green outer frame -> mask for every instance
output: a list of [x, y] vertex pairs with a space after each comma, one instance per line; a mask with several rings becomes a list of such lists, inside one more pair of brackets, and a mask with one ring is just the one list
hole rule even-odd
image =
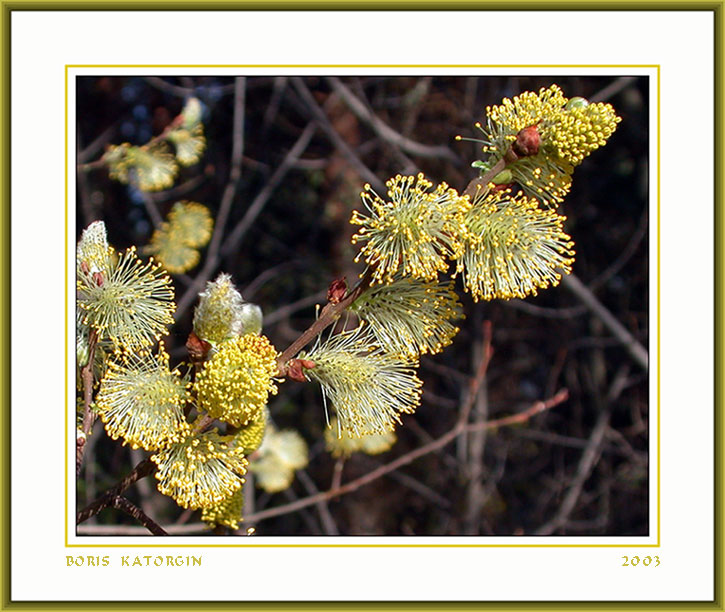
[[51, 610], [122, 610], [130, 608], [128, 602], [13, 602], [10, 598], [10, 519], [8, 503], [10, 498], [10, 146], [10, 20], [12, 11], [29, 10], [267, 10], [540, 10], [636, 10], [708, 11], [715, 14], [715, 118], [715, 204], [714, 208], [715, 256], [715, 404], [714, 408], [715, 456], [715, 577], [715, 596], [712, 602], [388, 602], [376, 605], [372, 602], [256, 602], [251, 605], [240, 602], [134, 602], [133, 607], [138, 611], [215, 609], [230, 610], [375, 610], [381, 612], [389, 610], [623, 610], [668, 610], [723, 609], [722, 525], [723, 521], [722, 459], [723, 419], [719, 409], [722, 405], [723, 291], [721, 278], [723, 213], [718, 204], [722, 203], [723, 91], [723, 2], [707, 2], [641, 1], [633, 3], [622, 0], [593, 1], [585, 4], [579, 0], [560, 0], [555, 2], [503, 1], [484, 2], [457, 1], [444, 4], [431, 0], [406, 0], [389, 3], [382, 0], [357, 1], [344, 3], [335, 0], [244, 2], [217, 0], [205, 3], [191, 0], [144, 2], [140, 0], [102, 2], [94, 1], [22, 1], [4, 2], [0, 0], [0, 9], [2, 97], [0, 103], [0, 131], [2, 146], [0, 176], [3, 241], [0, 253], [4, 298], [0, 307], [3, 334], [7, 340], [2, 343], [0, 378], [4, 407], [0, 424], [0, 434], [4, 443], [0, 452], [0, 474], [3, 498], [0, 507], [2, 570], [0, 574], [0, 609]]

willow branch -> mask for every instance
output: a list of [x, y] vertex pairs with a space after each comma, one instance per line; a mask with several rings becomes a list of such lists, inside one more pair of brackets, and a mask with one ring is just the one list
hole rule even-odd
[[126, 513], [135, 519], [140, 523], [154, 535], [166, 536], [169, 535], [165, 530], [139, 508], [132, 503], [127, 499], [121, 496], [116, 496], [112, 501], [111, 506]]
[[311, 341], [329, 326], [338, 320], [344, 310], [354, 302], [369, 286], [374, 271], [371, 266], [354, 288], [348, 292], [346, 296], [338, 302], [329, 302], [325, 305], [316, 321], [291, 344], [280, 356], [277, 362], [280, 377], [284, 377], [287, 373], [287, 362], [294, 357]]
[[381, 120], [375, 113], [371, 112], [363, 102], [344, 84], [336, 77], [327, 77], [327, 80], [331, 85], [335, 92], [339, 95], [358, 118], [367, 124], [377, 133], [379, 137], [391, 144], [413, 155], [420, 157], [445, 159], [454, 163], [458, 162], [457, 156], [446, 146], [425, 145], [408, 138], [397, 132]]
[[242, 174], [241, 167], [244, 149], [244, 125], [246, 90], [246, 77], [236, 77], [234, 85], [235, 90], [234, 105], [234, 112], [232, 122], [232, 153], [229, 176], [222, 196], [218, 213], [203, 268], [196, 276], [195, 281], [185, 292], [177, 304], [176, 316], [177, 320], [193, 302], [206, 281], [210, 278], [218, 264], [221, 245], [227, 222]]
[[325, 112], [317, 102], [301, 77], [293, 77], [292, 82], [293, 87], [299, 95], [318, 124], [342, 155], [358, 173], [362, 179], [371, 184], [375, 190], [382, 194], [386, 192], [385, 186], [378, 178], [362, 161], [354, 150], [339, 134], [329, 120]]
[[444, 447], [462, 433], [476, 431], [480, 429], [494, 429], [503, 426], [526, 422], [531, 418], [564, 402], [568, 397], [567, 389], [562, 389], [549, 399], [535, 403], [527, 410], [511, 416], [472, 425], [467, 425], [459, 421], [450, 431], [430, 443], [418, 448], [375, 470], [342, 486], [284, 505], [262, 511], [245, 518], [248, 520], [258, 522], [270, 518], [290, 513], [315, 504], [322, 500], [328, 500], [352, 492], [397, 469], [412, 462], [421, 457]]
[[100, 497], [78, 513], [77, 518], [77, 524], [81, 523], [94, 516], [104, 509], [110, 507], [114, 506], [115, 500], [119, 496], [134, 483], [154, 472], [155, 468], [154, 462], [149, 458], [139, 463], [132, 472]]
[[81, 376], [84, 395], [82, 429], [83, 435], [77, 436], [76, 441], [76, 477], [80, 474], [82, 464], [85, 451], [86, 441], [87, 437], [90, 433], [96, 417], [95, 413], [91, 410], [91, 406], [93, 398], [93, 382], [94, 384], [93, 366], [95, 359], [95, 351], [98, 339], [98, 334], [96, 328], [91, 328], [89, 333], [88, 354], [88, 361], [85, 366], [81, 369]]
[[562, 276], [561, 283], [571, 291], [609, 330], [612, 334], [624, 347], [637, 364], [646, 372], [648, 371], [648, 352], [622, 324], [594, 295], [574, 274]]

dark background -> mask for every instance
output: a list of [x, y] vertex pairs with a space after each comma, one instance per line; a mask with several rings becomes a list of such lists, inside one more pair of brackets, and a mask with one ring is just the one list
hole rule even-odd
[[[567, 95], [611, 102], [623, 120], [605, 148], [596, 151], [575, 171], [572, 192], [558, 210], [567, 217], [565, 228], [576, 242], [575, 275], [646, 349], [649, 337], [648, 151], [648, 78], [619, 76], [580, 77], [551, 75], [530, 77], [384, 76], [340, 77], [368, 111], [400, 135], [426, 145], [447, 147], [449, 154], [421, 157], [385, 140], [338, 97], [327, 77], [248, 77], [241, 84], [244, 123], [241, 174], [225, 231], [225, 239], [261, 196], [267, 196], [242, 239], [225, 243], [226, 254], [211, 273], [230, 272], [246, 300], [260, 304], [265, 314], [264, 332], [281, 352], [314, 320], [314, 304], [323, 302], [329, 282], [344, 275], [351, 282], [363, 268], [352, 263], [350, 212], [361, 207], [359, 192], [372, 174], [382, 183], [394, 174], [423, 171], [434, 184], [444, 180], [461, 191], [476, 173], [469, 163], [481, 157], [478, 145], [454, 140], [455, 135], [478, 137], [473, 122], [485, 120], [485, 107], [522, 92], [558, 84]], [[343, 484], [446, 433], [454, 424], [481, 354], [483, 321], [492, 322], [494, 355], [471, 419], [485, 421], [518, 412], [566, 387], [570, 400], [524, 423], [463, 438], [351, 493], [319, 505], [252, 524], [260, 535], [460, 535], [646, 535], [649, 531], [648, 459], [649, 429], [648, 375], [573, 292], [561, 285], [528, 299], [475, 304], [461, 292], [466, 318], [454, 343], [441, 354], [421, 359], [424, 399], [415, 415], [405, 417], [394, 449], [381, 456], [355, 455], [344, 464]], [[230, 177], [236, 81], [230, 77], [193, 76], [185, 77], [79, 77], [76, 82], [79, 162], [97, 161], [108, 143], [142, 144], [162, 131], [192, 94], [202, 100], [207, 148], [199, 164], [182, 170], [173, 190], [147, 195], [109, 179], [104, 169], [78, 172], [77, 234], [94, 219], [104, 219], [114, 248], [147, 245], [153, 228], [147, 208], [155, 207], [163, 217], [180, 198], [202, 202], [216, 215]], [[288, 491], [273, 495], [247, 492], [247, 505], [258, 511], [329, 489], [335, 462], [323, 448], [324, 411], [318, 386], [288, 381], [271, 400], [270, 409], [277, 426], [297, 429], [311, 448], [310, 464]], [[98, 422], [79, 482], [79, 506], [84, 505], [125, 475], [144, 455], [107, 439]], [[185, 512], [156, 491], [152, 479], [145, 479], [128, 494], [163, 526], [199, 524], [199, 514]], [[193, 302], [178, 315], [166, 344], [176, 362], [185, 359]], [[174, 279], [178, 298], [191, 289], [204, 263], [206, 251], [198, 267]], [[300, 156], [285, 164], [285, 157], [312, 122], [316, 130]], [[116, 510], [104, 510], [96, 524], [133, 525], [130, 519]]]

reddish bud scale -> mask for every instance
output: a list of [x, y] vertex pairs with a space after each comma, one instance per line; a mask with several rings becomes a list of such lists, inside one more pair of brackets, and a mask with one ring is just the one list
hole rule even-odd
[[538, 131], [537, 125], [533, 125], [522, 129], [518, 133], [515, 141], [512, 145], [513, 151], [520, 157], [532, 156], [538, 153], [541, 141], [541, 137]]
[[304, 369], [311, 369], [315, 367], [315, 363], [313, 361], [302, 359], [293, 359], [288, 362], [286, 369], [288, 378], [300, 382], [308, 382], [304, 374]]
[[200, 338], [193, 332], [191, 332], [187, 340], [186, 345], [190, 358], [193, 363], [199, 363], [204, 361], [211, 347], [210, 343]]
[[335, 304], [339, 303], [344, 297], [347, 291], [347, 286], [345, 278], [343, 278], [334, 280], [330, 285], [328, 289], [327, 299], [329, 303]]

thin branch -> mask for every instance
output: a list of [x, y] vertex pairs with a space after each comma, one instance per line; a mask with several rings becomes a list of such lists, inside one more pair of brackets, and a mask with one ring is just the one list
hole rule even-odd
[[329, 302], [325, 305], [316, 321], [291, 344], [280, 356], [277, 361], [279, 370], [279, 376], [286, 377], [287, 370], [286, 363], [294, 357], [311, 341], [315, 338], [330, 325], [338, 320], [343, 311], [350, 305], [367, 289], [372, 278], [374, 268], [371, 267], [353, 289], [349, 291], [345, 297], [337, 303]]
[[568, 391], [563, 389], [548, 400], [537, 402], [524, 412], [514, 415], [470, 426], [460, 423], [444, 435], [430, 443], [412, 451], [385, 465], [361, 477], [351, 481], [344, 485], [319, 494], [304, 498], [292, 503], [268, 509], [247, 517], [249, 521], [260, 522], [266, 519], [290, 513], [317, 503], [321, 500], [328, 500], [352, 492], [397, 469], [412, 462], [418, 458], [444, 447], [462, 433], [485, 428], [490, 429], [528, 421], [532, 417], [560, 404], [568, 398]]
[[104, 494], [78, 513], [76, 523], [81, 523], [108, 507], [113, 506], [114, 500], [133, 484], [140, 479], [153, 473], [156, 467], [155, 463], [150, 459], [146, 459], [137, 465], [132, 472], [113, 487], [108, 490]]
[[[145, 527], [141, 527], [133, 525], [108, 525], [85, 524], [77, 526], [76, 531], [77, 535], [82, 536], [148, 536], [148, 529]], [[210, 534], [209, 527], [203, 522], [171, 525], [165, 526], [166, 535], [177, 535]], [[238, 535], [245, 535], [241, 533]]]
[[513, 308], [534, 316], [551, 319], [571, 319], [575, 317], [583, 315], [587, 312], [587, 308], [582, 305], [577, 306], [556, 308], [539, 306], [518, 298], [503, 301], [504, 306]]
[[[330, 512], [326, 501], [322, 500], [316, 504], [321, 524], [324, 530], [326, 535], [339, 535], [339, 530]], [[296, 473], [308, 494], [318, 494], [319, 492], [313, 480], [305, 470], [301, 470]]]
[[574, 274], [562, 276], [562, 283], [583, 302], [594, 315], [598, 317], [601, 321], [630, 354], [636, 363], [644, 370], [648, 371], [648, 352], [634, 337], [594, 295]]
[[[479, 533], [480, 512], [485, 500], [486, 496], [483, 484], [484, 476], [484, 468], [483, 459], [486, 440], [486, 429], [472, 433], [467, 439], [468, 445], [467, 475], [468, 481], [463, 522], [463, 533], [475, 535]], [[473, 414], [477, 423], [484, 422], [488, 419], [488, 396], [486, 390], [486, 378], [484, 374], [481, 385], [474, 404]], [[492, 337], [490, 320], [484, 326], [484, 339], [480, 350], [487, 356], [486, 361], [490, 361], [490, 356], [493, 350], [491, 345]]]
[[646, 235], [649, 225], [648, 221], [649, 215], [649, 209], [645, 207], [642, 214], [637, 228], [625, 247], [615, 260], [610, 263], [610, 265], [589, 283], [590, 290], [595, 292], [603, 285], [608, 282], [611, 277], [618, 273], [636, 252], [641, 242]]
[[186, 98], [194, 95], [194, 89], [180, 86], [170, 83], [159, 77], [153, 76], [147, 76], [142, 78], [150, 85], [166, 93], [182, 98]]
[[[197, 95], [197, 88], [190, 86], [181, 86], [173, 84], [161, 78], [153, 76], [148, 76], [143, 78], [148, 84], [162, 91], [181, 98], [188, 98]], [[204, 87], [205, 91], [219, 96], [231, 93], [235, 90], [235, 84], [221, 85], [208, 87]]]
[[341, 457], [336, 460], [334, 466], [333, 473], [330, 488], [332, 490], [339, 488], [341, 486], [342, 476], [345, 464], [345, 457]]
[[324, 300], [327, 294], [327, 290], [323, 290], [305, 297], [283, 306], [269, 313], [264, 315], [264, 325], [267, 326], [278, 322], [286, 318], [297, 311], [319, 303]]
[[462, 429], [464, 425], [468, 422], [470, 414], [480, 389], [483, 384], [490, 361], [493, 355], [492, 340], [492, 327], [490, 321], [486, 321], [483, 325], [483, 350], [475, 376], [470, 380], [468, 395], [460, 413], [456, 428]]
[[77, 436], [76, 443], [76, 477], [80, 474], [88, 436], [89, 436], [95, 420], [96, 416], [95, 412], [90, 408], [93, 400], [93, 393], [94, 373], [93, 369], [95, 358], [95, 354], [98, 338], [98, 334], [96, 328], [91, 328], [89, 333], [88, 352], [88, 361], [85, 366], [81, 369], [81, 378], [83, 386], [83, 408], [82, 435]]
[[397, 481], [404, 486], [409, 488], [416, 492], [422, 497], [444, 509], [449, 509], [452, 505], [450, 501], [420, 481], [400, 471], [394, 471], [386, 474], [387, 477]]
[[152, 224], [155, 229], [159, 229], [163, 223], [163, 219], [153, 198], [146, 192], [137, 187], [137, 190], [144, 204], [146, 210], [151, 220]]
[[609, 99], [633, 83], [639, 77], [629, 76], [623, 76], [618, 78], [595, 94], [590, 99], [591, 102], [603, 102]]
[[353, 92], [336, 77], [327, 77], [327, 81], [331, 84], [334, 91], [340, 96], [359, 119], [370, 126], [380, 138], [397, 147], [411, 154], [419, 157], [445, 159], [454, 163], [459, 161], [457, 157], [448, 147], [439, 145], [426, 145], [412, 140], [395, 131], [372, 112], [357, 98]]
[[372, 185], [374, 189], [380, 193], [386, 193], [385, 186], [377, 177], [360, 159], [353, 149], [348, 145], [331, 124], [327, 116], [305, 84], [304, 80], [298, 77], [294, 77], [292, 81], [294, 88], [299, 94], [318, 123], [320, 127], [327, 135], [335, 146], [358, 173], [363, 180]]
[[589, 477], [594, 466], [599, 456], [604, 436], [607, 430], [611, 413], [609, 408], [601, 411], [588, 443], [581, 457], [573, 480], [561, 504], [554, 517], [535, 531], [535, 535], [551, 535], [567, 521], [579, 498], [584, 484]]
[[105, 129], [105, 130], [77, 154], [77, 164], [83, 164], [87, 161], [103, 148], [103, 147], [112, 137], [116, 130], [116, 125], [114, 124]]
[[239, 249], [241, 241], [267, 203], [275, 189], [292, 167], [301, 154], [306, 150], [316, 129], [311, 122], [305, 129], [267, 183], [250, 205], [242, 219], [237, 224], [227, 238], [221, 250], [222, 258]]
[[199, 174], [169, 189], [158, 192], [145, 192], [155, 203], [176, 200], [193, 191], [201, 185], [208, 177], [204, 174]]
[[177, 305], [176, 315], [177, 319], [182, 315], [195, 299], [197, 294], [209, 279], [218, 265], [219, 251], [232, 205], [241, 177], [241, 167], [244, 148], [244, 118], [246, 83], [246, 77], [236, 77], [234, 84], [234, 112], [232, 122], [233, 137], [232, 154], [229, 177], [223, 193], [212, 236], [209, 245], [204, 265], [196, 277], [195, 281], [185, 292]]
[[115, 508], [119, 509], [133, 517], [154, 535], [166, 536], [169, 535], [166, 531], [141, 510], [127, 499], [121, 496], [115, 496], [111, 505], [111, 506]]

